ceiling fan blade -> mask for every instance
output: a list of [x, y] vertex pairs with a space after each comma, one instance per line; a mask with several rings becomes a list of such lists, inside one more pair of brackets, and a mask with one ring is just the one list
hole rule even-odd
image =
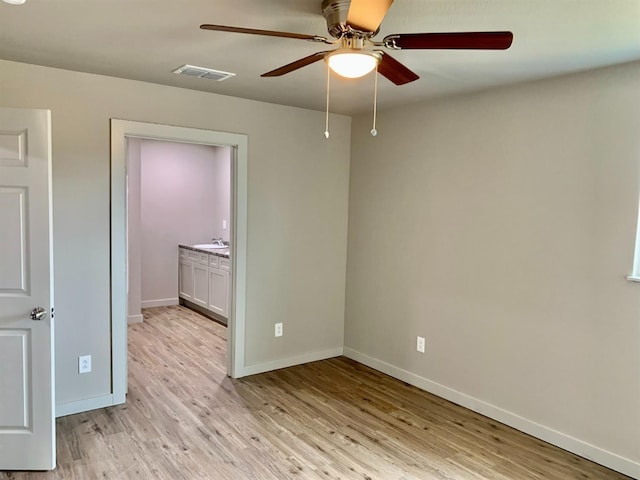
[[387, 52], [383, 52], [382, 58], [378, 66], [378, 72], [396, 85], [403, 85], [419, 79], [420, 77], [401, 63], [393, 58]]
[[295, 33], [255, 29], [220, 25], [204, 24], [199, 27], [204, 30], [221, 31], [226, 32], [250, 34], [268, 36], [290, 38], [308, 40], [329, 43], [331, 43], [324, 37], [313, 35]]
[[366, 32], [376, 32], [394, 0], [351, 0], [346, 23], [355, 30]]
[[421, 33], [388, 35], [383, 41], [388, 48], [411, 49], [468, 49], [491, 50], [503, 50], [508, 49], [511, 45], [513, 40], [513, 36], [512, 32], [506, 31], [498, 31], [496, 32], [465, 32], [443, 33]]
[[313, 54], [271, 71], [263, 74], [262, 73], [261, 77], [271, 77], [280, 76], [288, 73], [316, 62], [324, 58], [326, 52], [318, 52]]

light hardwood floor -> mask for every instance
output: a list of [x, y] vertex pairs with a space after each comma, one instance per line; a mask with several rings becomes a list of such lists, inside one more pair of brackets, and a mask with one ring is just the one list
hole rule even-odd
[[163, 307], [144, 310], [145, 322], [129, 327], [129, 391], [127, 405], [57, 419], [58, 469], [48, 473], [1, 473], [0, 478], [33, 479], [231, 479], [363, 479], [484, 480], [571, 479], [615, 480], [628, 478], [396, 380], [346, 358], [332, 359], [236, 380], [226, 377], [226, 328], [182, 307]]

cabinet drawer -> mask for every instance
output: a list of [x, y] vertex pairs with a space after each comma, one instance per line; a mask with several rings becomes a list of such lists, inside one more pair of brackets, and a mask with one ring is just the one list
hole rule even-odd
[[187, 256], [188, 260], [205, 265], [208, 265], [208, 259], [209, 255], [207, 253], [203, 253], [189, 250], [187, 252]]
[[219, 265], [221, 269], [228, 271], [230, 270], [230, 259], [228, 258], [220, 257], [219, 261]]
[[181, 259], [185, 259], [188, 258], [188, 253], [187, 255], [188, 250], [183, 248], [179, 248], [179, 256]]
[[219, 257], [213, 254], [209, 256], [209, 265], [213, 267], [218, 267], [219, 265]]

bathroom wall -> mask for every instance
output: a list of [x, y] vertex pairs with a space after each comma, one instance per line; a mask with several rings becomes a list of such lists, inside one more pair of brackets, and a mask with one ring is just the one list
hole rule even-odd
[[[215, 182], [213, 212], [213, 222], [211, 236], [216, 237], [222, 237], [224, 241], [230, 241], [231, 223], [231, 158], [232, 152], [230, 147], [219, 147], [214, 150], [214, 174]], [[226, 228], [222, 225], [226, 220]]]

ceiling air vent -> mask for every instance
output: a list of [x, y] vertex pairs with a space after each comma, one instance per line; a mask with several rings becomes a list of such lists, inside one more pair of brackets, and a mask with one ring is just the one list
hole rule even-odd
[[235, 73], [225, 72], [207, 68], [190, 65], [183, 65], [177, 69], [172, 72], [177, 74], [195, 77], [210, 79], [218, 81], [222, 81], [235, 76]]

